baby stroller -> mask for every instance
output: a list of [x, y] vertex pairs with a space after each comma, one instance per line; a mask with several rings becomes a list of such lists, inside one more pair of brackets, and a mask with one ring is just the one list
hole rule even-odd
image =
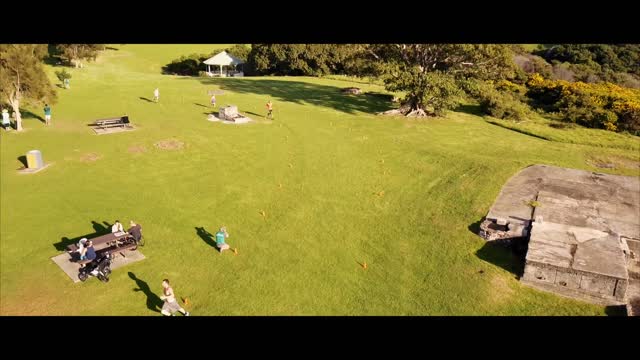
[[97, 277], [100, 281], [105, 282], [109, 282], [109, 276], [111, 272], [111, 255], [108, 251], [101, 256], [97, 258], [93, 261], [84, 267], [80, 268], [78, 278], [83, 282], [87, 280], [89, 276], [93, 276]]

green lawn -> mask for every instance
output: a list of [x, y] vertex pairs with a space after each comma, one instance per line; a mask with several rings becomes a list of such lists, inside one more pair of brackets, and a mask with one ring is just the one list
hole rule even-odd
[[[368, 92], [384, 92], [380, 86], [330, 79], [279, 77], [232, 79], [203, 79], [161, 75], [160, 66], [181, 55], [209, 52], [226, 45], [112, 45], [119, 50], [109, 50], [83, 69], [72, 69], [71, 90], [59, 90], [59, 102], [53, 106], [53, 125], [49, 129], [34, 117], [24, 120], [25, 133], [1, 133], [0, 271], [0, 315], [160, 315], [153, 310], [164, 277], [170, 278], [178, 297], [189, 297], [192, 315], [605, 315], [605, 308], [567, 299], [522, 286], [515, 278], [516, 260], [507, 250], [489, 248], [470, 230], [486, 213], [505, 181], [525, 166], [540, 163], [613, 173], [637, 174], [638, 138], [627, 138], [628, 146], [612, 148], [545, 140], [491, 124], [476, 116], [458, 111], [440, 119], [409, 120], [372, 115], [393, 106], [383, 97], [370, 95], [344, 96], [338, 88], [355, 85]], [[142, 251], [148, 259], [114, 271], [108, 285], [93, 279], [75, 285], [49, 258], [60, 253], [61, 245], [88, 234], [117, 219], [127, 224], [132, 219], [142, 224], [147, 244]], [[218, 96], [218, 105], [233, 104], [257, 121], [239, 126], [207, 122], [208, 89], [223, 89], [226, 94]], [[118, 116], [126, 112], [138, 129], [129, 133], [95, 136], [86, 124], [100, 117]], [[212, 233], [225, 224], [239, 255], [228, 252], [221, 255], [197, 233], [200, 226]], [[18, 174], [19, 156], [38, 148], [52, 167], [33, 175]], [[591, 161], [593, 155], [626, 157], [628, 167], [596, 169]], [[167, 139], [184, 143], [180, 150], [161, 150], [153, 144]], [[264, 105], [269, 98], [274, 102], [275, 122], [263, 120]], [[149, 102], [154, 87], [160, 88], [160, 104]], [[367, 261], [367, 271], [358, 265]]]

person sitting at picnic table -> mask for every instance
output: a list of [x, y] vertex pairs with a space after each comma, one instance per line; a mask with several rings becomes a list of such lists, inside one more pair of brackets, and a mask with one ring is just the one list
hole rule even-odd
[[[88, 260], [92, 261], [96, 259], [97, 255], [93, 246], [93, 245], [92, 241], [88, 241], [82, 251], [80, 260]], [[85, 265], [84, 263], [79, 266], [84, 267]]]
[[112, 233], [123, 232], [124, 232], [124, 230], [122, 224], [118, 221], [120, 220], [116, 220], [116, 221], [112, 226]]
[[[221, 227], [219, 231], [215, 234], [216, 240], [216, 246], [219, 250], [219, 251], [221, 255], [224, 250], [230, 249], [230, 245], [225, 242], [225, 239], [229, 237], [229, 235], [226, 230], [226, 227]], [[238, 253], [236, 249], [233, 249], [234, 253]]]
[[77, 243], [76, 247], [77, 246], [75, 250], [68, 251], [71, 253], [75, 253], [76, 252], [80, 254], [80, 260], [84, 260], [85, 254], [85, 249], [87, 240], [88, 242], [87, 238], [83, 238]]
[[130, 221], [130, 225], [131, 227], [126, 232], [133, 236], [137, 243], [138, 242], [139, 242], [142, 237], [141, 226], [133, 221]]

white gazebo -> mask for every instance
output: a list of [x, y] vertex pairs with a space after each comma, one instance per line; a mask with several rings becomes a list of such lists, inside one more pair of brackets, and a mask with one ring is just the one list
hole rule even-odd
[[[223, 77], [227, 75], [234, 76], [243, 76], [243, 71], [237, 71], [237, 66], [245, 63], [242, 60], [237, 58], [223, 50], [222, 52], [204, 61], [207, 66], [207, 75], [212, 76], [218, 76]], [[217, 74], [211, 72], [211, 66], [219, 66], [219, 73]], [[226, 74], [223, 74], [223, 66], [227, 66]], [[233, 70], [229, 71], [229, 66], [233, 66]]]

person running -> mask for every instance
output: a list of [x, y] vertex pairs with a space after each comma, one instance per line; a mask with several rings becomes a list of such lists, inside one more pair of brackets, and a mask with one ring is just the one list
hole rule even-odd
[[45, 119], [46, 125], [50, 125], [51, 121], [51, 109], [49, 105], [47, 104], [46, 103], [44, 109]]
[[273, 117], [272, 113], [273, 109], [273, 105], [271, 101], [272, 100], [269, 100], [266, 105], [267, 111], [268, 111], [267, 116], [267, 118], [271, 118], [273, 121]]
[[10, 117], [9, 113], [7, 109], [2, 109], [2, 124], [3, 128], [7, 131], [11, 129], [11, 124]]
[[162, 281], [163, 291], [163, 296], [160, 297], [160, 299], [165, 301], [164, 302], [161, 312], [164, 316], [173, 316], [176, 311], [182, 312], [181, 313], [186, 316], [190, 316], [190, 313], [181, 307], [176, 300], [174, 292], [167, 278]]
[[158, 102], [159, 100], [159, 90], [157, 87], [154, 91], [154, 102]]
[[214, 108], [216, 104], [216, 99], [215, 95], [216, 94], [212, 95], [211, 99], [210, 102], [211, 100], [211, 104]]
[[[229, 236], [229, 235], [226, 230], [226, 227], [221, 227], [219, 231], [215, 234], [216, 242], [216, 246], [219, 250], [219, 251], [221, 255], [224, 250], [226, 250], [230, 249], [230, 246], [225, 241]], [[237, 254], [237, 249], [233, 248], [233, 252]]]

